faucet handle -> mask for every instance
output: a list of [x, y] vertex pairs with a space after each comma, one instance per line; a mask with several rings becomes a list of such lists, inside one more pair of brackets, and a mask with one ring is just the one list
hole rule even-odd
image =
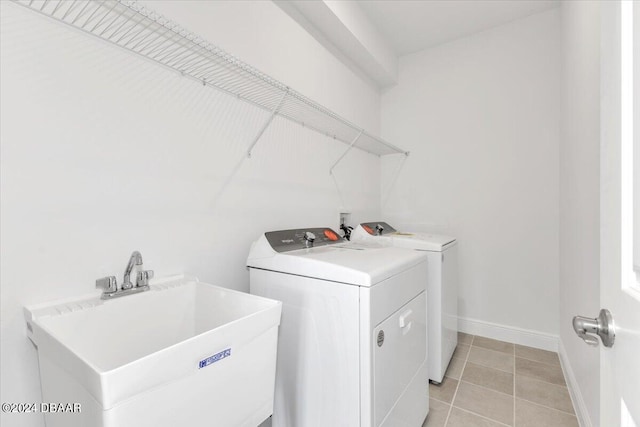
[[148, 286], [149, 282], [149, 279], [151, 279], [155, 276], [153, 270], [143, 270], [145, 271], [140, 271], [137, 273], [136, 286], [137, 287], [139, 287]]
[[96, 288], [102, 289], [104, 293], [116, 292], [117, 290], [117, 281], [115, 276], [108, 276], [96, 280]]

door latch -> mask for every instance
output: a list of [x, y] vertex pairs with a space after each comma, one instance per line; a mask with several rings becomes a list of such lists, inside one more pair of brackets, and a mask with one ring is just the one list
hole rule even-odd
[[581, 316], [575, 316], [573, 319], [573, 327], [577, 335], [585, 341], [589, 345], [594, 346], [598, 346], [598, 339], [594, 336], [589, 334], [594, 334], [600, 337], [604, 346], [607, 347], [612, 347], [615, 340], [615, 328], [613, 318], [608, 309], [601, 309], [598, 317], [594, 319]]

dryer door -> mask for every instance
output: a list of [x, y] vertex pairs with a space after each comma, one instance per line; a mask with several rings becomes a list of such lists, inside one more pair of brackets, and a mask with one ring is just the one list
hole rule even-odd
[[[414, 378], [426, 364], [427, 345], [426, 338], [426, 293], [422, 292], [379, 324], [374, 330], [373, 341], [373, 368], [374, 423], [376, 427], [381, 425], [402, 397], [405, 391]], [[427, 387], [426, 376], [420, 380]]]

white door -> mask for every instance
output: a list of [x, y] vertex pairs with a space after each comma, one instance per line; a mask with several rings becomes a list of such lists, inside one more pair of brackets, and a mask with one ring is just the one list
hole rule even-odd
[[640, 43], [638, 35], [640, 31], [640, 0], [601, 1], [602, 12], [601, 19], [601, 220], [600, 281], [602, 307], [610, 310], [614, 320], [616, 336], [612, 348], [601, 347], [600, 353], [601, 413], [600, 426], [640, 427], [640, 199], [640, 119], [640, 106], [638, 94], [640, 90]]

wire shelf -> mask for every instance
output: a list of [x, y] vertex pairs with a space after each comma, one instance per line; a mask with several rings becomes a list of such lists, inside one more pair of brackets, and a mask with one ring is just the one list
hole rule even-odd
[[12, 0], [16, 3], [160, 64], [202, 84], [220, 90], [270, 112], [288, 119], [337, 140], [378, 156], [397, 153], [409, 153], [371, 134], [280, 82], [250, 66], [168, 19], [134, 1], [124, 0]]

